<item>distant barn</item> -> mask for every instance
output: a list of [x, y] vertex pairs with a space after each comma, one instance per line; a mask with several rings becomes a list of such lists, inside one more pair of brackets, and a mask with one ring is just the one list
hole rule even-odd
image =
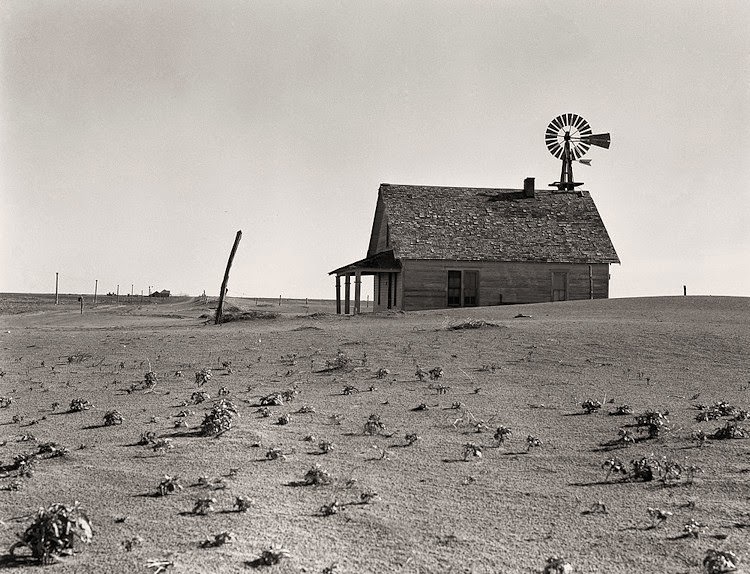
[[523, 189], [468, 188], [381, 184], [366, 258], [331, 271], [336, 277], [337, 312], [341, 312], [341, 278], [344, 277], [344, 313], [350, 313], [350, 280], [354, 278], [354, 314], [360, 311], [361, 276], [374, 276], [374, 310], [414, 310], [603, 298], [609, 295], [609, 265], [620, 261], [592, 198], [587, 191], [535, 190], [533, 178], [526, 178]]
[[165, 289], [166, 290], [159, 291], [155, 291], [151, 293], [150, 297], [170, 297], [171, 293], [170, 291]]

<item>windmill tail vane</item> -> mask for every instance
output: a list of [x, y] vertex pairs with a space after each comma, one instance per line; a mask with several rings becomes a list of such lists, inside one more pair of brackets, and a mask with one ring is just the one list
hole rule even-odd
[[609, 133], [593, 134], [591, 128], [586, 120], [577, 114], [562, 114], [551, 121], [545, 132], [545, 142], [551, 154], [561, 160], [562, 164], [560, 180], [551, 184], [561, 191], [572, 191], [583, 183], [574, 181], [572, 170], [572, 164], [575, 160], [585, 165], [591, 165], [591, 159], [581, 159], [592, 145], [606, 149], [610, 147], [611, 138]]

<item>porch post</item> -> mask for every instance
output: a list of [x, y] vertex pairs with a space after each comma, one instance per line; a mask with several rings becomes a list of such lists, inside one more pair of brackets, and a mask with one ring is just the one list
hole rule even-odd
[[340, 276], [338, 273], [336, 276], [335, 291], [336, 289], [336, 313], [341, 315], [341, 293]]
[[345, 294], [344, 311], [346, 315], [350, 314], [350, 274], [345, 274]]
[[355, 274], [355, 297], [354, 310], [354, 314], [360, 314], [360, 306], [361, 284], [361, 272], [357, 271]]

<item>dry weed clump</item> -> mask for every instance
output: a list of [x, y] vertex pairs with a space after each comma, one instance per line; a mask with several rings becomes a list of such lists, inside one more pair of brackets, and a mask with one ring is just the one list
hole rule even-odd
[[212, 377], [212, 373], [210, 368], [205, 368], [195, 372], [195, 382], [197, 386], [202, 386], [206, 384], [210, 381]]
[[494, 434], [494, 439], [499, 445], [503, 445], [508, 439], [512, 435], [512, 431], [510, 428], [500, 425], [496, 430]]
[[105, 426], [109, 426], [120, 425], [123, 423], [123, 418], [120, 412], [116, 410], [111, 410], [106, 413], [103, 418]]
[[221, 399], [212, 409], [210, 413], [206, 414], [200, 428], [200, 436], [219, 436], [231, 429], [233, 422], [233, 418], [237, 415], [237, 411], [232, 403], [225, 399]]
[[632, 415], [633, 411], [632, 407], [627, 404], [618, 406], [614, 411], [609, 412], [609, 416], [621, 416]]
[[251, 561], [246, 562], [246, 565], [256, 568], [263, 566], [272, 566], [280, 563], [282, 559], [289, 557], [289, 552], [282, 548], [276, 547], [271, 547], [262, 551], [259, 557]]
[[421, 439], [422, 438], [415, 433], [407, 433], [405, 436], [406, 446], [411, 446]]
[[602, 462], [602, 468], [607, 469], [607, 473], [605, 479], [606, 481], [612, 473], [625, 475], [629, 474], [625, 464], [622, 460], [617, 457], [612, 457]]
[[13, 402], [13, 398], [8, 396], [4, 396], [0, 397], [0, 408], [6, 408], [10, 407]]
[[659, 508], [653, 507], [647, 507], [647, 513], [651, 521], [651, 528], [655, 528], [665, 523], [673, 514], [671, 511], [667, 511]]
[[319, 514], [322, 516], [330, 516], [336, 514], [345, 508], [344, 506], [339, 504], [335, 499], [333, 501], [327, 504], [323, 505], [319, 508]]
[[379, 415], [375, 414], [371, 414], [365, 424], [363, 430], [364, 434], [372, 436], [373, 435], [379, 434], [383, 433], [385, 429], [385, 424], [381, 420]]
[[12, 545], [9, 550], [9, 554], [16, 560], [16, 550], [24, 546], [29, 549], [34, 560], [44, 565], [53, 563], [63, 556], [73, 555], [78, 542], [90, 543], [93, 536], [91, 523], [76, 501], [71, 507], [56, 502], [49, 507], [39, 509], [33, 522], [20, 537], [20, 540]]
[[573, 574], [573, 568], [571, 564], [567, 562], [563, 559], [558, 557], [551, 557], [547, 559], [545, 566], [543, 570], [543, 574]]
[[671, 430], [669, 426], [668, 411], [661, 412], [659, 411], [646, 411], [646, 412], [635, 417], [638, 430], [642, 432], [644, 429], [648, 434], [648, 438], [656, 438], [660, 436], [665, 432]]
[[350, 371], [354, 369], [353, 361], [346, 353], [339, 349], [334, 359], [330, 360], [326, 360], [326, 366], [323, 372], [344, 371]]
[[190, 400], [192, 404], [199, 404], [211, 399], [210, 394], [204, 391], [196, 391], [191, 394]]
[[602, 403], [597, 400], [589, 399], [580, 404], [582, 408], [586, 414], [591, 414], [601, 409]]
[[235, 535], [232, 533], [227, 531], [223, 531], [223, 532], [216, 534], [213, 539], [209, 539], [205, 540], [200, 544], [201, 548], [209, 548], [222, 546], [233, 541], [235, 539]]
[[163, 479], [159, 484], [157, 488], [157, 492], [159, 496], [165, 496], [170, 494], [174, 494], [183, 489], [183, 486], [179, 482], [179, 478], [168, 475], [164, 475]]
[[88, 410], [93, 406], [88, 400], [81, 398], [75, 398], [70, 403], [69, 410], [72, 412], [78, 412]]
[[737, 571], [739, 563], [739, 559], [735, 553], [730, 551], [721, 551], [713, 549], [708, 549], [702, 563], [707, 574], [724, 574]]
[[473, 442], [469, 442], [464, 444], [463, 449], [463, 458], [466, 462], [470, 457], [479, 458], [483, 457], [482, 447]]
[[716, 440], [723, 440], [732, 439], [747, 438], [749, 434], [747, 430], [744, 427], [740, 426], [735, 422], [730, 422], [726, 422], [724, 427], [718, 427], [710, 437]]
[[308, 470], [303, 479], [303, 484], [310, 486], [318, 486], [331, 484], [332, 480], [331, 475], [317, 464], [316, 464]]
[[237, 512], [247, 512], [251, 507], [254, 501], [248, 497], [241, 496], [237, 496], [234, 501], [233, 508]]
[[217, 502], [215, 498], [205, 497], [207, 498], [203, 498], [197, 499], [191, 513], [198, 515], [205, 515], [215, 510], [213, 505]]

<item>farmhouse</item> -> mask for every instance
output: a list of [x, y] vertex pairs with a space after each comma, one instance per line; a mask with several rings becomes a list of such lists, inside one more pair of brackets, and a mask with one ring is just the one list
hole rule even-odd
[[[415, 310], [602, 298], [607, 298], [609, 291], [609, 264], [620, 262], [591, 196], [587, 191], [535, 190], [533, 178], [526, 178], [523, 189], [468, 188], [380, 184], [367, 257], [329, 272], [336, 277], [337, 312], [341, 313], [341, 283], [344, 278], [344, 313], [360, 313], [361, 276], [374, 276], [374, 310]], [[354, 307], [350, 302], [352, 277], [354, 281]]]

